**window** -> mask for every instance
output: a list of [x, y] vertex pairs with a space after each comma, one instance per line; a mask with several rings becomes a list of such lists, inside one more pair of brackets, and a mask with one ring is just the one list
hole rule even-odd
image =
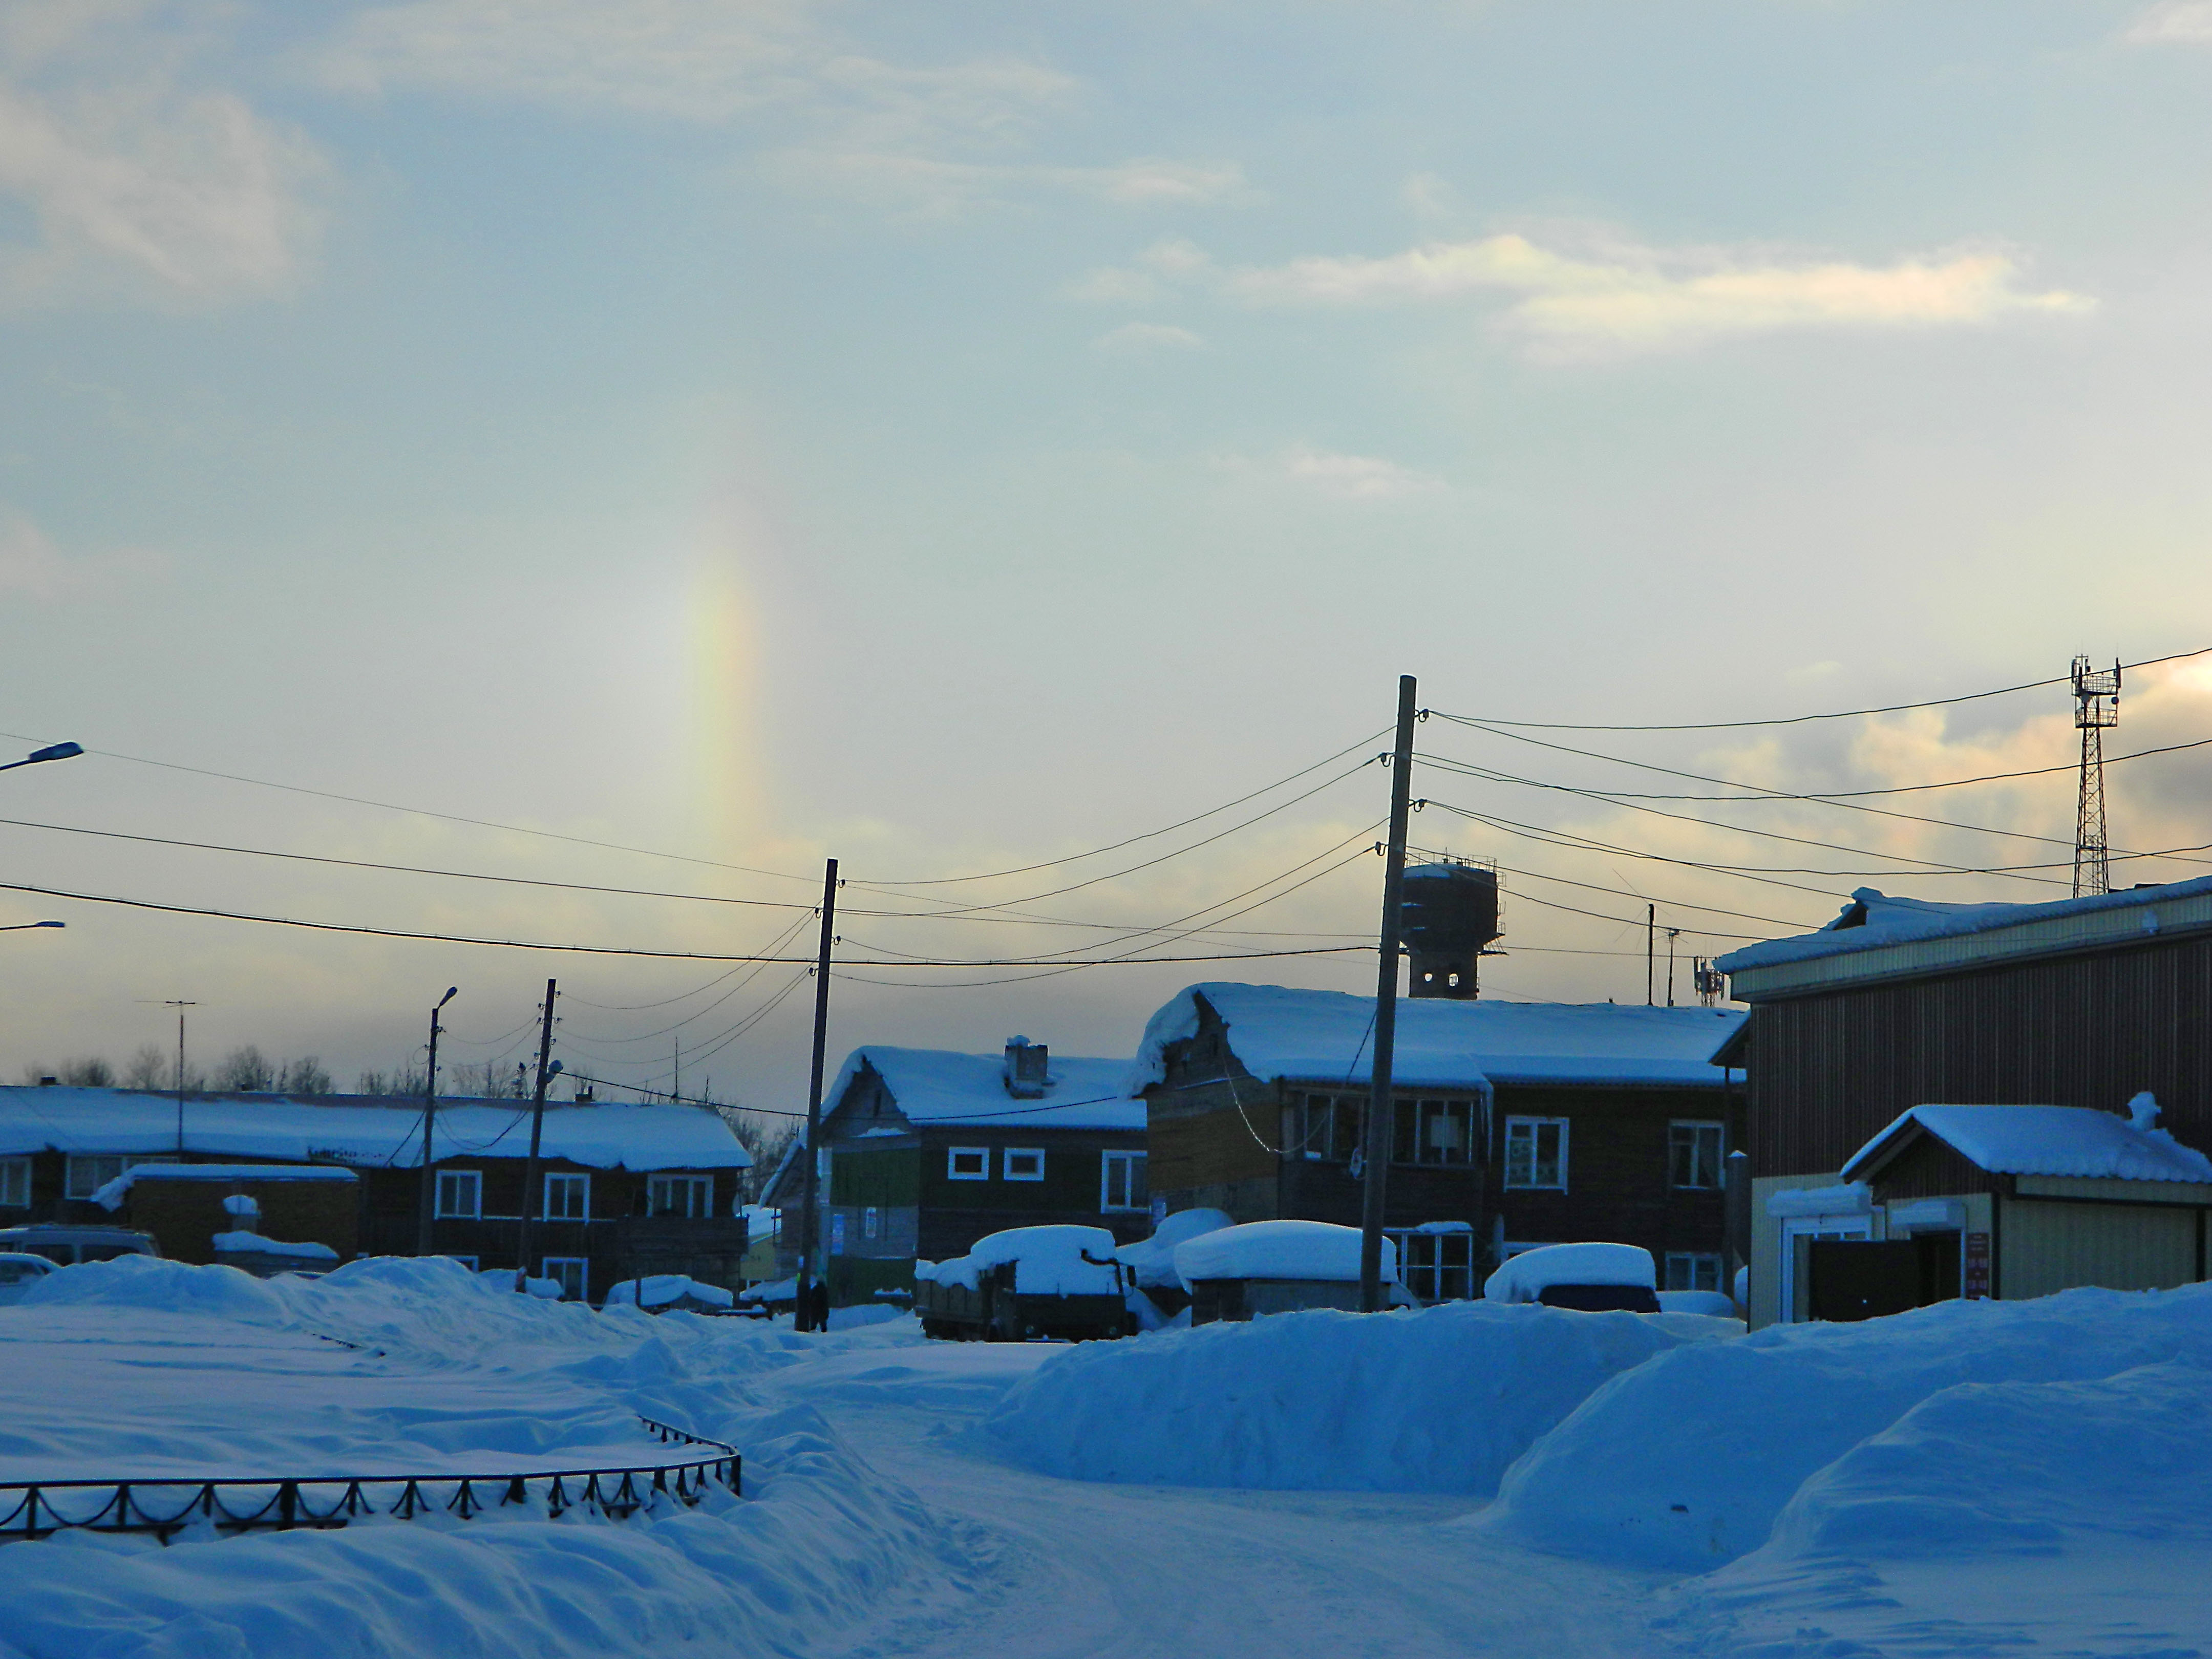
[[589, 1176], [581, 1174], [553, 1174], [545, 1176], [545, 1197], [544, 1218], [548, 1220], [586, 1220], [589, 1218]]
[[1506, 1127], [1504, 1184], [1506, 1188], [1567, 1189], [1569, 1125], [1565, 1119], [1508, 1118]]
[[1676, 1121], [1670, 1124], [1668, 1147], [1670, 1182], [1674, 1188], [1717, 1189], [1721, 1186], [1724, 1144], [1724, 1126], [1718, 1122]]
[[1146, 1180], [1146, 1155], [1144, 1152], [1109, 1151], [1103, 1153], [1102, 1211], [1141, 1211], [1148, 1208], [1149, 1200]]
[[1283, 1144], [1288, 1155], [1316, 1161], [1348, 1162], [1358, 1146], [1364, 1113], [1364, 1100], [1354, 1095], [1308, 1094], [1295, 1097], [1283, 1113]]
[[1475, 1285], [1474, 1272], [1474, 1236], [1471, 1227], [1463, 1224], [1437, 1224], [1433, 1227], [1391, 1231], [1390, 1235], [1397, 1245], [1401, 1281], [1411, 1294], [1426, 1303], [1474, 1297]]
[[100, 1187], [121, 1176], [126, 1166], [126, 1158], [118, 1155], [70, 1155], [66, 1162], [65, 1195], [71, 1199], [88, 1199]]
[[649, 1215], [702, 1218], [711, 1215], [713, 1177], [702, 1176], [653, 1175], [647, 1178], [647, 1212]]
[[1717, 1291], [1722, 1289], [1722, 1259], [1718, 1254], [1668, 1252], [1665, 1257], [1663, 1289], [1673, 1291]]
[[1006, 1181], [1042, 1182], [1044, 1178], [1044, 1152], [1041, 1149], [1022, 1149], [1006, 1148], [1003, 1154], [1003, 1176]]
[[1465, 1165], [1473, 1161], [1474, 1102], [1468, 1100], [1399, 1100], [1395, 1103], [1393, 1163]]
[[[557, 1281], [562, 1285], [562, 1299], [580, 1302], [587, 1300], [588, 1281], [588, 1262], [586, 1258], [543, 1257], [540, 1277]], [[552, 1177], [552, 1179], [588, 1179], [585, 1177]]]
[[439, 1218], [476, 1218], [481, 1216], [481, 1173], [474, 1170], [442, 1170], [438, 1172], [435, 1198], [435, 1216]]
[[948, 1178], [954, 1181], [981, 1181], [988, 1179], [989, 1158], [988, 1148], [955, 1147], [948, 1151]]
[[28, 1207], [30, 1201], [31, 1160], [27, 1158], [0, 1159], [0, 1207]]

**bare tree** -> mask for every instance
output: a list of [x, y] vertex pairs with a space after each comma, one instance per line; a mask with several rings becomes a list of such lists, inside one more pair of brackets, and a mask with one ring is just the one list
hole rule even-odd
[[33, 1062], [25, 1065], [21, 1074], [23, 1084], [27, 1085], [38, 1085], [45, 1077], [54, 1075], [43, 1062]]
[[278, 1068], [276, 1086], [279, 1091], [292, 1094], [313, 1097], [330, 1094], [332, 1090], [332, 1078], [315, 1055], [299, 1058]]
[[151, 1091], [161, 1088], [170, 1082], [173, 1075], [168, 1057], [159, 1045], [149, 1043], [143, 1045], [133, 1052], [123, 1072], [124, 1086], [133, 1089]]
[[747, 1202], [757, 1201], [767, 1183], [801, 1132], [798, 1121], [786, 1118], [763, 1119], [738, 1107], [719, 1107], [715, 1109], [753, 1158], [753, 1166], [745, 1175], [744, 1188]]
[[218, 1066], [215, 1076], [218, 1089], [236, 1091], [266, 1091], [272, 1088], [276, 1079], [270, 1065], [257, 1046], [248, 1043], [233, 1050]]
[[67, 1061], [60, 1069], [59, 1075], [62, 1083], [72, 1087], [109, 1088], [114, 1085], [116, 1079], [114, 1069], [104, 1058], [92, 1056]]

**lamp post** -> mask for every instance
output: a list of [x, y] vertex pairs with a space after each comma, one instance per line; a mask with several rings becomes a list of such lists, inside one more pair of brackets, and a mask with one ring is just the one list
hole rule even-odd
[[441, 1029], [439, 1016], [442, 1010], [458, 994], [458, 987], [451, 988], [431, 1012], [422, 1134], [422, 1169], [416, 1256], [424, 1258], [433, 1253], [432, 1242], [435, 1175], [434, 1167], [433, 1144], [436, 1091], [437, 1045]]
[[76, 757], [85, 752], [80, 744], [74, 742], [65, 742], [46, 746], [33, 751], [24, 759], [0, 765], [0, 771], [44, 763]]

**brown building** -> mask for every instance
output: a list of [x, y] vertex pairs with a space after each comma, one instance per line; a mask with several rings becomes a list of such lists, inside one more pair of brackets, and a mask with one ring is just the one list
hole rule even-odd
[[[1663, 1287], [1718, 1288], [1724, 1239], [1721, 1187], [1726, 1157], [1742, 1136], [1741, 1100], [1710, 1055], [1741, 1024], [1741, 1014], [1718, 1009], [1521, 1003], [1432, 998], [1400, 1003], [1386, 1227], [1397, 1240], [1405, 1285], [1425, 1302], [1471, 1297], [1496, 1261], [1537, 1244], [1595, 1240], [1633, 1243], [1652, 1251]], [[1358, 1225], [1364, 1194], [1358, 1163], [1371, 1067], [1372, 1000], [1330, 992], [1215, 982], [1187, 988], [1152, 1018], [1139, 1060], [1148, 1109], [1153, 1189], [1170, 1210], [1218, 1207], [1240, 1222], [1294, 1218]]]
[[[1916, 1108], [1936, 1105], [2071, 1107], [2124, 1115], [2142, 1091], [2154, 1097], [2160, 1129], [2189, 1149], [2212, 1146], [2212, 878], [2041, 904], [1945, 905], [1860, 890], [1836, 921], [1815, 933], [1752, 946], [1718, 960], [1752, 1016], [1723, 1057], [1747, 1070], [1752, 1163], [1752, 1315], [1754, 1324], [1806, 1316], [1813, 1307], [1812, 1245], [1893, 1243], [1889, 1201], [1957, 1204], [1962, 1271], [1942, 1276], [1966, 1293], [2013, 1297], [2063, 1287], [2043, 1268], [2006, 1276], [1993, 1195], [2023, 1199], [2019, 1182], [2056, 1178], [2028, 1171], [1981, 1167], [1927, 1146], [1875, 1183], [1844, 1176], [1863, 1150]], [[2038, 1211], [2033, 1225], [2151, 1238], [2198, 1224], [2102, 1213], [2110, 1204], [2184, 1202], [2154, 1182], [2107, 1182], [2096, 1200]], [[2146, 1268], [2131, 1256], [2084, 1244], [2063, 1282], [2136, 1287]], [[1925, 1190], [1931, 1162], [1955, 1176], [1944, 1191]], [[1986, 1268], [1984, 1275], [1963, 1271], [1967, 1255]], [[2146, 1242], [2162, 1262], [2173, 1252]]]
[[[120, 1090], [0, 1087], [0, 1225], [44, 1220], [113, 1224], [118, 1215], [94, 1200], [94, 1193], [135, 1167], [165, 1164], [327, 1165], [352, 1170], [353, 1232], [343, 1255], [416, 1255], [422, 1177], [422, 1102], [384, 1097], [155, 1094]], [[718, 1114], [696, 1107], [605, 1104], [588, 1100], [547, 1104], [533, 1224], [532, 1273], [559, 1280], [571, 1297], [598, 1302], [612, 1283], [645, 1274], [677, 1273], [734, 1290], [746, 1245], [740, 1181], [751, 1158]], [[434, 1117], [432, 1249], [479, 1270], [515, 1267], [532, 1113], [528, 1102], [445, 1098]], [[202, 1217], [185, 1220], [180, 1208], [168, 1237], [152, 1228], [165, 1254], [195, 1261]], [[264, 1207], [264, 1231], [280, 1238], [288, 1222]]]

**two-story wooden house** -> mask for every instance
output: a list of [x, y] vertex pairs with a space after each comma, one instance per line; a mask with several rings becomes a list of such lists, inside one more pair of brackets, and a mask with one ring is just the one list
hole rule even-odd
[[[1638, 1244], [1651, 1250], [1665, 1288], [1719, 1288], [1724, 1246], [1723, 1161], [1744, 1133], [1741, 1098], [1710, 1056], [1743, 1022], [1740, 1011], [1520, 1002], [1407, 999], [1399, 1005], [1386, 1228], [1398, 1242], [1402, 1281], [1423, 1301], [1472, 1297], [1495, 1262], [1535, 1244], [1596, 1240]], [[1152, 1018], [1138, 1061], [1148, 1111], [1152, 1188], [1170, 1209], [1220, 1208], [1241, 1222], [1296, 1218], [1359, 1225], [1363, 1205], [1363, 1139], [1372, 1064], [1372, 1000], [1330, 992], [1212, 982], [1187, 988]]]
[[[879, 1291], [911, 1290], [914, 1261], [957, 1258], [988, 1233], [1024, 1225], [1073, 1223], [1107, 1227], [1126, 1243], [1150, 1233], [1145, 1103], [1127, 1094], [1127, 1060], [1050, 1056], [1045, 1046], [1014, 1038], [999, 1055], [873, 1046], [854, 1050], [825, 1098], [817, 1166], [818, 1234], [833, 1303], [867, 1302]], [[795, 1267], [804, 1169], [795, 1158], [781, 1170], [765, 1198], [784, 1214], [782, 1255]]]

